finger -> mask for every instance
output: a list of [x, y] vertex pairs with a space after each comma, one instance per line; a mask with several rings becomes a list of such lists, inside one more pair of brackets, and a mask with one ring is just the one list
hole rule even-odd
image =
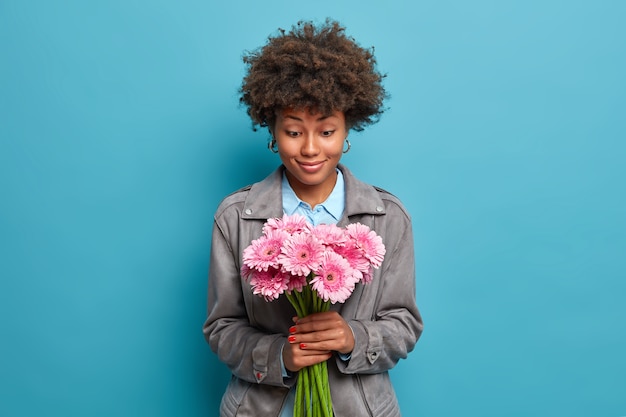
[[295, 344], [297, 345], [290, 346], [289, 349], [290, 356], [296, 361], [300, 360], [305, 357], [328, 357], [332, 355], [332, 351], [323, 349], [315, 349], [305, 344]]
[[300, 332], [292, 334], [287, 338], [290, 343], [311, 342], [315, 342], [328, 341], [340, 339], [344, 339], [346, 336], [346, 330], [342, 328], [329, 328], [331, 329], [320, 330], [316, 330], [308, 332]]
[[348, 326], [336, 327], [326, 330], [308, 332], [307, 334], [303, 332], [292, 334], [288, 337], [288, 343], [303, 346], [305, 348], [321, 350], [333, 350], [345, 353], [353, 351], [354, 345], [354, 338], [352, 332]]
[[291, 334], [300, 333], [304, 333], [319, 332], [337, 329], [343, 329], [343, 331], [349, 328], [346, 322], [339, 316], [332, 316], [330, 317], [323, 317], [312, 319], [305, 321], [299, 321], [296, 325], [289, 329]]
[[295, 362], [296, 366], [300, 368], [317, 364], [328, 360], [333, 355], [329, 354], [310, 355], [298, 357]]
[[313, 313], [309, 315], [302, 318], [296, 318], [295, 323], [297, 324], [313, 322], [317, 321], [321, 321], [337, 319], [342, 319], [338, 313], [334, 311], [329, 311], [327, 312]]
[[341, 340], [345, 339], [345, 333], [340, 329], [330, 329], [332, 330], [318, 331], [306, 333], [294, 333], [290, 334], [287, 338], [287, 342], [291, 345], [297, 345], [301, 343], [317, 343], [326, 342], [331, 343], [334, 341]]
[[297, 345], [295, 346], [289, 346], [284, 349], [283, 355], [285, 366], [289, 371], [296, 372], [306, 366], [308, 366], [325, 361], [332, 357], [332, 353], [327, 351], [305, 350], [300, 349]]
[[[298, 333], [290, 334], [287, 338], [288, 344], [313, 343], [319, 343], [324, 342], [331, 343], [336, 342], [345, 341], [347, 334], [343, 329], [329, 329], [331, 330], [318, 331], [306, 333]], [[330, 347], [329, 350], [333, 350]]]
[[301, 342], [297, 344], [300, 350], [307, 351], [325, 352], [334, 351], [339, 351], [344, 346], [343, 342], [336, 340], [322, 340], [324, 341], [312, 342]]

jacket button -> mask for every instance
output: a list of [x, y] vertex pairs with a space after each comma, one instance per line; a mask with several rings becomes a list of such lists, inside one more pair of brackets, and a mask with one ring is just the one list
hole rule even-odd
[[381, 212], [383, 211], [383, 207], [381, 206], [377, 206], [376, 209], [377, 212]]
[[248, 209], [245, 210], [245, 214], [250, 215], [252, 214], [252, 210], [248, 208]]

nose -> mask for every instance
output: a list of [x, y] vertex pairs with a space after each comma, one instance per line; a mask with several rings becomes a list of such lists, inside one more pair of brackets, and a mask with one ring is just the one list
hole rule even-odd
[[301, 150], [302, 155], [309, 156], [317, 155], [320, 151], [318, 139], [315, 133], [312, 132], [305, 135]]

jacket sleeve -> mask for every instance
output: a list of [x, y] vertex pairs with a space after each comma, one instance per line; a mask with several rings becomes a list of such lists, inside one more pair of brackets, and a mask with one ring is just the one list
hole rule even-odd
[[393, 207], [388, 216], [394, 216], [392, 222], [385, 227], [385, 243], [387, 252], [379, 274], [375, 275], [374, 280], [366, 286], [376, 286], [368, 289], [370, 297], [365, 297], [366, 302], [373, 300], [371, 310], [365, 309], [371, 316], [359, 315], [356, 319], [348, 320], [355, 336], [355, 347], [348, 362], [337, 359], [337, 366], [343, 374], [369, 374], [383, 372], [393, 368], [398, 361], [405, 358], [414, 347], [422, 332], [423, 326], [422, 319], [416, 304], [415, 291], [415, 270], [413, 237], [410, 219], [404, 210], [394, 211]]
[[249, 382], [288, 387], [295, 383], [295, 378], [283, 378], [280, 360], [283, 345], [286, 340], [285, 336], [278, 334], [269, 334], [251, 326], [247, 313], [241, 278], [237, 260], [239, 255], [238, 250], [234, 250], [238, 236], [232, 237], [229, 232], [234, 228], [215, 220], [213, 228], [208, 287], [208, 317], [203, 326], [203, 333], [211, 348], [236, 377]]

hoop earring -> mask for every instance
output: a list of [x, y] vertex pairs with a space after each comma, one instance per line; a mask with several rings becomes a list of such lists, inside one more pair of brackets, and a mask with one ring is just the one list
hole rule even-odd
[[345, 141], [346, 145], [347, 143], [347, 148], [342, 151], [343, 155], [344, 154], [348, 153], [351, 147], [351, 144], [349, 140], [347, 138]]
[[268, 144], [268, 149], [273, 153], [278, 153], [278, 151], [277, 142], [275, 138], [272, 138], [270, 142]]

